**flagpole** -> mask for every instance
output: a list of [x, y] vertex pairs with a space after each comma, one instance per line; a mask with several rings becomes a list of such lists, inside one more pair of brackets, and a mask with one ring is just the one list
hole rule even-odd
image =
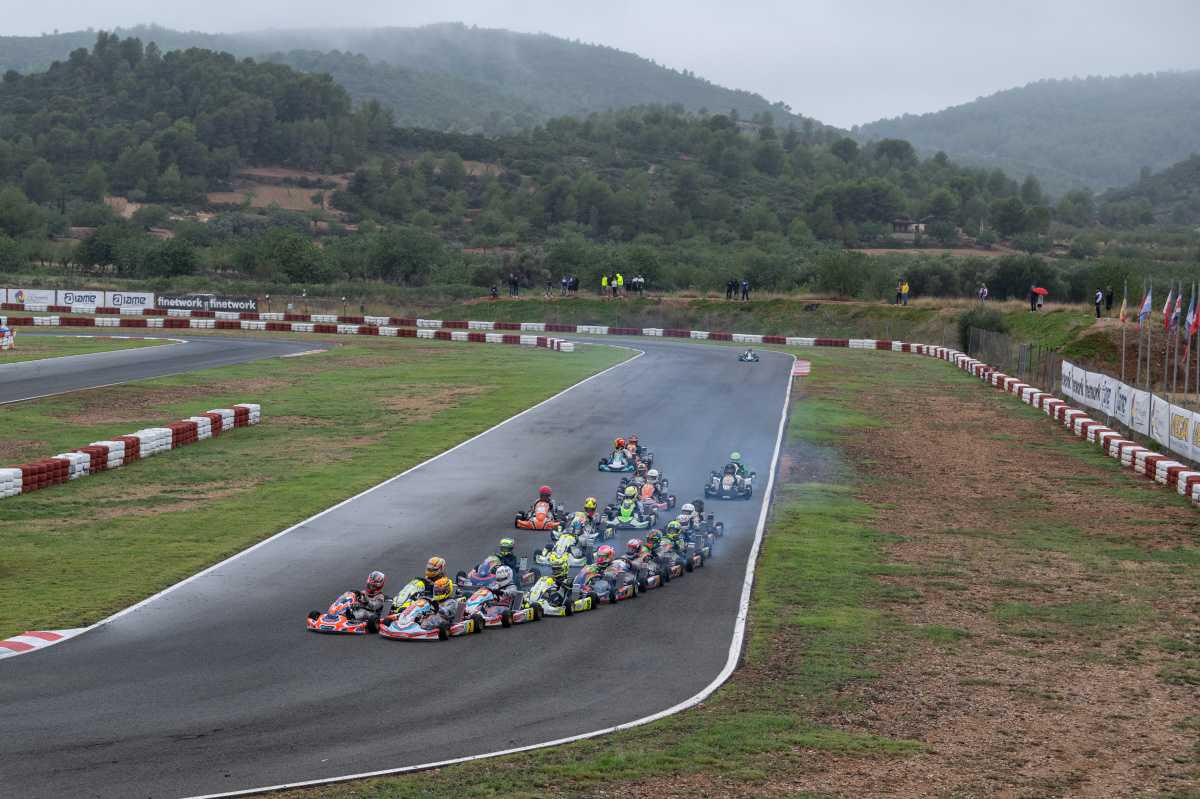
[[1122, 334], [1122, 339], [1121, 352], [1122, 356], [1121, 371], [1121, 382], [1125, 383], [1127, 354], [1126, 347], [1126, 337], [1125, 318], [1127, 306], [1127, 276], [1123, 288], [1123, 297], [1120, 315], [1120, 322]]
[[[1182, 320], [1178, 323], [1173, 323], [1172, 327], [1174, 334], [1174, 355], [1172, 365], [1171, 392], [1172, 398], [1177, 392], [1178, 384], [1177, 380], [1178, 374], [1179, 345], [1182, 332]], [[1172, 318], [1174, 321], [1174, 314]]]
[[[1152, 332], [1153, 328], [1152, 309], [1152, 303], [1147, 318], [1147, 334], [1146, 383], [1146, 391], [1152, 391]], [[1153, 284], [1151, 283], [1151, 289]]]
[[1135, 313], [1137, 320], [1137, 350], [1136, 367], [1135, 386], [1141, 386], [1142, 360], [1142, 348], [1143, 328], [1142, 311], [1147, 295], [1147, 282], [1145, 277], [1143, 277], [1143, 294]]
[[[1188, 397], [1190, 381], [1190, 358], [1189, 358], [1192, 334], [1192, 319], [1184, 319], [1186, 340], [1184, 352], [1185, 374], [1184, 389], [1184, 404], [1188, 403]], [[1197, 289], [1195, 281], [1193, 281], [1191, 293], [1192, 297], [1191, 306], [1189, 310], [1189, 316], [1193, 316], [1197, 310], [1195, 306]]]

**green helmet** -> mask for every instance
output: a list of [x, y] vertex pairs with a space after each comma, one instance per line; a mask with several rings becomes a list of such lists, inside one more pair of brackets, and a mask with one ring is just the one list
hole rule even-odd
[[625, 497], [630, 498], [636, 498], [637, 494], [637, 489], [632, 485], [630, 485], [625, 488], [624, 493]]
[[740, 462], [741, 458], [740, 452], [731, 452], [730, 460], [734, 462]]
[[549, 563], [553, 577], [559, 580], [563, 580], [567, 578], [569, 574], [569, 561], [566, 555], [557, 553], [550, 554]]
[[506, 537], [500, 540], [498, 551], [500, 555], [509, 555], [514, 552], [515, 542], [512, 538]]

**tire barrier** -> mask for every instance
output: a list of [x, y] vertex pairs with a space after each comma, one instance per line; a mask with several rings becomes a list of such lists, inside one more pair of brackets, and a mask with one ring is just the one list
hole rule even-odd
[[[111, 317], [72, 317], [50, 316], [0, 317], [0, 325], [6, 321], [14, 326], [57, 327], [88, 327], [134, 329], [204, 329], [379, 336], [479, 343], [493, 343], [543, 348], [561, 352], [574, 352], [575, 343], [558, 337], [487, 332], [474, 332], [465, 321], [460, 323], [450, 322], [453, 328], [443, 329], [441, 320], [390, 319], [370, 316], [370, 320], [412, 323], [407, 326], [368, 324], [359, 317], [341, 317], [312, 315], [313, 321], [238, 318], [236, 317], [297, 316], [292, 314], [274, 314], [184, 311], [172, 310], [168, 316], [123, 314]], [[339, 319], [359, 320], [342, 323]]]
[[15, 496], [91, 475], [101, 471], [117, 468], [135, 461], [222, 434], [235, 428], [258, 424], [261, 420], [261, 405], [256, 403], [241, 403], [228, 408], [220, 408], [157, 428], [144, 429], [128, 435], [100, 441], [49, 458], [0, 469], [0, 498]]

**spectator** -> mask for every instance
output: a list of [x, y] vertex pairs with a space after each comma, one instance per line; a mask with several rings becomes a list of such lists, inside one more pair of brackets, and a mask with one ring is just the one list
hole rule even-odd
[[553, 282], [551, 278], [547, 277], [545, 281], [544, 288], [544, 298], [549, 299], [552, 295]]
[[1097, 288], [1095, 292], [1094, 299], [1095, 311], [1097, 320], [1102, 317], [1102, 306], [1104, 302], [1105, 296], [1104, 292], [1101, 289]]
[[727, 280], [726, 292], [726, 296], [727, 300], [732, 300], [734, 296], [736, 290], [737, 282], [733, 279]]
[[639, 295], [644, 295], [645, 279], [643, 275], [639, 274], [637, 277], [637, 291]]
[[602, 296], [606, 295], [608, 291], [609, 279], [607, 273], [603, 273], [601, 279], [601, 294]]
[[1105, 304], [1106, 314], [1111, 315], [1114, 301], [1114, 292], [1113, 288], [1110, 284], [1106, 289], [1105, 298]]
[[981, 285], [978, 291], [978, 297], [981, 302], [986, 302], [988, 295], [988, 290], [985, 284], [981, 284]]
[[614, 291], [614, 297], [624, 293], [624, 278], [622, 273], [618, 272], [615, 274], [616, 284]]
[[743, 278], [740, 283], [741, 295], [741, 299], [745, 301], [749, 301], [750, 287], [749, 279]]
[[1035, 286], [1031, 285], [1028, 293], [1028, 297], [1030, 305], [1030, 312], [1037, 312], [1038, 302], [1038, 296], [1039, 296], [1035, 290]]
[[508, 277], [509, 287], [509, 296], [514, 297], [519, 296], [519, 283], [517, 277], [511, 271]]
[[566, 296], [568, 292], [568, 277], [564, 274], [560, 280], [560, 296]]
[[494, 283], [490, 289], [490, 298], [493, 302], [498, 299], [498, 288]]
[[897, 282], [895, 296], [894, 305], [901, 305], [902, 295], [902, 289], [903, 281], [901, 280]]
[[570, 277], [569, 292], [573, 295], [577, 293], [579, 284], [579, 280], [577, 275], [573, 275]]
[[901, 286], [901, 291], [902, 305], [907, 306], [909, 301], [910, 287], [907, 280], [903, 280]]

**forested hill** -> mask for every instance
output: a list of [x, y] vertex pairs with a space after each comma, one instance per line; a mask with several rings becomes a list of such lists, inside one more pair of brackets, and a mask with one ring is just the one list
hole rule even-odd
[[[145, 26], [116, 33], [155, 42], [164, 50], [200, 47], [251, 57], [267, 56], [300, 69], [328, 72], [358, 100], [375, 99], [391, 109], [400, 125], [492, 134], [510, 133], [564, 115], [583, 116], [590, 112], [650, 104], [681, 104], [686, 110], [725, 113], [735, 110], [744, 120], [770, 113], [775, 125], [820, 128], [819, 123], [792, 114], [786, 106], [771, 103], [759, 95], [718, 86], [691, 73], [669, 69], [637, 55], [612, 48], [553, 37], [443, 23], [419, 28], [327, 31], [275, 31], [212, 35]], [[36, 37], [0, 37], [0, 71], [43, 69], [78, 46], [89, 46], [95, 34], [74, 32]]]
[[1200, 155], [1193, 155], [1157, 174], [1146, 174], [1133, 185], [1108, 192], [1103, 198], [1107, 203], [1131, 206], [1137, 204], [1148, 209], [1156, 221], [1180, 225], [1200, 225]]
[[893, 137], [907, 139], [924, 152], [941, 150], [964, 162], [998, 167], [1012, 174], [1036, 174], [1046, 189], [1059, 194], [1073, 188], [1103, 189], [1128, 185], [1138, 179], [1142, 167], [1162, 171], [1200, 148], [1200, 70], [1111, 77], [1039, 81], [934, 113], [881, 120], [855, 130], [864, 139]]
[[81, 47], [46, 71], [22, 76], [10, 71], [0, 83], [0, 181], [20, 182], [32, 200], [64, 202], [80, 196], [95, 200], [108, 191], [182, 202], [201, 198], [213, 183], [220, 183], [244, 164], [279, 164], [344, 171], [357, 165], [370, 149], [387, 140], [393, 128], [391, 119], [373, 103], [353, 112], [348, 94], [327, 76], [305, 74], [281, 65], [239, 60], [228, 54], [198, 49], [161, 53], [156, 45], [100, 33], [90, 51]]

